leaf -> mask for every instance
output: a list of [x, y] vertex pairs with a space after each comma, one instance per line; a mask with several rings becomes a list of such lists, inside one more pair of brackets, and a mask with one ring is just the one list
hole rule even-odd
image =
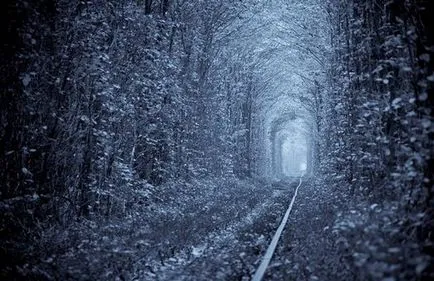
[[27, 168], [23, 167], [21, 170], [23, 174], [24, 174], [28, 176], [33, 176], [33, 175]]
[[422, 122], [422, 126], [426, 129], [430, 127], [432, 123], [431, 121], [427, 119], [423, 119]]
[[418, 97], [418, 98], [420, 101], [424, 101], [427, 100], [428, 96], [426, 92], [421, 93]]
[[419, 59], [423, 61], [428, 62], [430, 61], [430, 55], [427, 53], [425, 53], [421, 55], [420, 54]]
[[31, 78], [29, 74], [25, 74], [23, 78], [22, 77], [22, 82], [25, 87], [26, 87], [30, 84], [31, 80]]
[[398, 103], [402, 101], [402, 99], [400, 98], [396, 98], [392, 101], [392, 105], [398, 104]]
[[429, 265], [427, 261], [423, 261], [425, 262], [420, 263], [417, 265], [415, 270], [417, 275], [421, 275], [421, 274], [428, 266]]

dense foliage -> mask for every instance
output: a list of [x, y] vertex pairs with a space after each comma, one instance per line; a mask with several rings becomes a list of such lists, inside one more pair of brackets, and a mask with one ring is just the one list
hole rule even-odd
[[1, 80], [2, 78], [0, 147], [1, 209], [2, 258], [16, 252], [18, 260], [26, 251], [26, 245], [39, 240], [39, 234], [54, 225], [66, 226], [74, 220], [124, 217], [135, 204], [146, 204], [150, 186], [157, 186], [174, 179], [189, 180], [211, 174], [228, 176], [248, 174], [246, 153], [238, 153], [235, 147], [245, 146], [249, 134], [239, 134], [249, 126], [247, 115], [251, 76], [236, 54], [237, 50], [226, 43], [231, 37], [230, 31], [240, 24], [239, 15], [245, 11], [248, 2], [216, 1], [83, 1], [42, 0], [38, 1], [9, 1], [2, 3], [3, 23], [7, 36], [2, 44]]
[[345, 250], [351, 252], [348, 262], [361, 268], [360, 273], [361, 280], [381, 280], [392, 277], [398, 280], [418, 280], [427, 273], [432, 262], [429, 257], [433, 250], [433, 216], [434, 196], [432, 164], [433, 158], [433, 85], [434, 81], [433, 64], [434, 43], [432, 26], [429, 20], [430, 14], [433, 10], [432, 1], [330, 1], [327, 8], [332, 28], [331, 41], [333, 48], [327, 90], [323, 97], [321, 134], [320, 145], [323, 172], [328, 183], [348, 202], [347, 207], [351, 211], [340, 213], [335, 230], [345, 237]]
[[[217, 214], [240, 220], [261, 200], [247, 195], [254, 192], [272, 196], [266, 182], [260, 182], [261, 188], [248, 180], [283, 175], [284, 142], [296, 136], [306, 140], [307, 169], [331, 193], [327, 208], [335, 204], [340, 209], [323, 215], [333, 220], [332, 235], [324, 237], [324, 243], [335, 243], [333, 261], [342, 262], [362, 280], [429, 280], [432, 269], [434, 200], [433, 175], [433, 133], [434, 33], [429, 17], [434, 8], [429, 0], [348, 0], [344, 1], [248, 0], [239, 1], [221, 0], [6, 0], [2, 2], [1, 17], [4, 36], [0, 49], [0, 185], [0, 259], [8, 261], [0, 269], [0, 277], [11, 280], [17, 276], [39, 279], [133, 278], [133, 272], [151, 271], [138, 264], [153, 260], [162, 263], [182, 247], [192, 246], [210, 231], [226, 225]], [[80, 258], [93, 265], [90, 269], [80, 262]], [[145, 259], [139, 255], [144, 251], [151, 253]], [[152, 246], [144, 242], [145, 238], [156, 243]]]

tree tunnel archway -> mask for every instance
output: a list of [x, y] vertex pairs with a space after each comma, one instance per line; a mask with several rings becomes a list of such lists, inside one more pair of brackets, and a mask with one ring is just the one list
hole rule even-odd
[[292, 109], [276, 118], [271, 123], [270, 131], [271, 155], [271, 173], [274, 178], [278, 178], [298, 176], [307, 172], [311, 165], [308, 154], [311, 152], [309, 137], [309, 131], [306, 127], [306, 122]]
[[258, 24], [250, 27], [261, 29], [262, 33], [255, 33], [255, 37], [249, 37], [249, 43], [248, 47], [251, 71], [251, 111], [248, 128], [249, 134], [249, 148], [248, 159], [250, 175], [268, 179], [279, 178], [295, 175], [299, 176], [303, 169], [308, 176], [315, 171], [315, 162], [316, 140], [318, 123], [317, 117], [319, 94], [318, 85], [324, 85], [326, 77], [324, 62], [328, 53], [329, 39], [323, 27], [327, 22], [327, 16], [317, 10], [316, 3], [309, 1], [305, 2], [301, 5], [292, 2], [282, 3], [278, 1], [269, 1], [264, 6], [260, 13], [254, 16]]

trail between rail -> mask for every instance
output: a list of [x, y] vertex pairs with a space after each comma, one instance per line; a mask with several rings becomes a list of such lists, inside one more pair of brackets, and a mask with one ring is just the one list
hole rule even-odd
[[[293, 196], [289, 206], [291, 210], [295, 200], [294, 191], [301, 185], [293, 180], [277, 182], [263, 187], [261, 192], [248, 195], [258, 199], [257, 204], [244, 216], [221, 228], [211, 232], [204, 236], [201, 242], [193, 246], [185, 248], [162, 262], [157, 261], [146, 264], [153, 269], [147, 273], [147, 279], [160, 280], [250, 280], [269, 244], [272, 239], [277, 227], [282, 220], [282, 215], [285, 214], [284, 220], [288, 220], [289, 213], [287, 208], [289, 199]], [[220, 204], [229, 204], [229, 200]], [[282, 229], [277, 231], [281, 233]]]
[[252, 281], [261, 281], [270, 262], [272, 258], [276, 248], [278, 242], [286, 225], [291, 211], [298, 193], [298, 190], [302, 183], [302, 178], [300, 177], [299, 183], [295, 190], [294, 196], [293, 197], [287, 210], [275, 234], [274, 235], [272, 240], [264, 256], [260, 265], [254, 275], [252, 279]]

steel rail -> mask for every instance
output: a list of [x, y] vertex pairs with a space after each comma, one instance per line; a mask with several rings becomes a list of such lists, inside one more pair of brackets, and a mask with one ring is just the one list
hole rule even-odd
[[298, 190], [302, 183], [302, 177], [300, 177], [300, 181], [297, 187], [296, 187], [294, 195], [286, 212], [277, 230], [274, 235], [270, 244], [259, 266], [251, 280], [254, 281], [261, 281], [265, 273], [266, 269], [267, 269], [272, 258], [276, 248], [279, 240], [282, 234], [283, 230], [286, 225], [291, 211], [297, 195], [298, 194]]

